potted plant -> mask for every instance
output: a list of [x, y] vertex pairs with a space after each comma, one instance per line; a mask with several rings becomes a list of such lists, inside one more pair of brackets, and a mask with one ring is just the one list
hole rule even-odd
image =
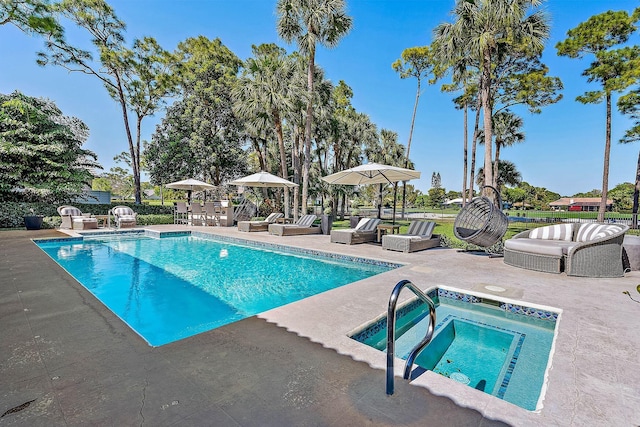
[[322, 233], [326, 235], [330, 234], [331, 229], [333, 220], [332, 210], [332, 206], [328, 206], [324, 209], [324, 213], [321, 217], [321, 227]]
[[40, 215], [36, 215], [32, 207], [30, 210], [30, 215], [26, 215], [23, 217], [24, 219], [25, 226], [27, 230], [40, 230], [42, 226], [44, 216]]
[[355, 228], [361, 218], [359, 215], [360, 213], [359, 209], [355, 208], [354, 207], [351, 211], [350, 216], [350, 228]]

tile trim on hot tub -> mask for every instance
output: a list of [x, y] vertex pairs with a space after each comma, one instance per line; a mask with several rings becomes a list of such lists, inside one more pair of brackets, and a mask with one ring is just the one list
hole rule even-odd
[[[504, 311], [543, 320], [554, 322], [558, 321], [558, 313], [510, 303], [501, 303], [500, 308]], [[348, 334], [349, 337], [359, 342], [363, 342], [383, 330], [387, 328], [387, 317], [385, 313], [372, 322]], [[436, 307], [439, 305], [439, 298], [446, 298], [471, 303], [481, 303], [482, 299], [476, 296], [461, 292], [438, 288], [428, 290], [427, 295], [433, 300]], [[400, 319], [419, 306], [425, 303], [416, 297], [405, 305], [398, 307], [396, 314], [396, 319]]]

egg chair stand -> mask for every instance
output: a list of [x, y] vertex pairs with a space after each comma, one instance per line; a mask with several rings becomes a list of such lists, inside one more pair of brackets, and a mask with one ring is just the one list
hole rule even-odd
[[502, 252], [499, 247], [497, 250], [492, 250], [494, 245], [501, 241], [507, 230], [508, 224], [508, 219], [501, 209], [502, 203], [499, 191], [491, 186], [485, 186], [483, 188], [489, 188], [493, 190], [497, 198], [498, 206], [488, 197], [484, 196], [475, 198], [469, 203], [464, 206], [458, 214], [454, 223], [454, 235], [459, 239], [468, 243], [482, 248], [492, 256], [501, 256]]

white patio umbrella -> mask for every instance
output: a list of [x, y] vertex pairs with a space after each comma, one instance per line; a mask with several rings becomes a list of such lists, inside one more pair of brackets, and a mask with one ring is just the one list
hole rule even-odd
[[[419, 179], [421, 175], [419, 171], [387, 165], [375, 163], [369, 163], [358, 166], [320, 178], [329, 184], [342, 185], [356, 185], [385, 184], [392, 184], [401, 181], [406, 181], [414, 179]], [[395, 192], [394, 194], [393, 221], [395, 224], [395, 215], [396, 211], [395, 200]]]
[[[288, 189], [289, 188], [298, 187], [298, 184], [292, 182], [267, 172], [263, 171], [229, 182], [228, 184], [246, 187], [257, 187], [262, 188], [275, 187]], [[285, 215], [288, 216], [288, 207], [285, 207]]]
[[292, 182], [264, 171], [262, 171], [230, 182], [228, 183], [232, 185], [252, 187], [259, 187], [263, 188], [268, 187], [284, 187], [289, 188], [298, 187], [298, 185]]
[[215, 189], [217, 187], [215, 186], [199, 180], [193, 179], [187, 179], [178, 181], [167, 184], [166, 187], [171, 189], [184, 190], [188, 191], [188, 198], [189, 204], [191, 201], [191, 195], [192, 191], [199, 191]]
[[390, 184], [401, 181], [406, 181], [414, 179], [419, 179], [421, 174], [419, 171], [381, 164], [375, 163], [369, 163], [358, 166], [320, 178], [329, 184], [346, 185], [351, 185]]

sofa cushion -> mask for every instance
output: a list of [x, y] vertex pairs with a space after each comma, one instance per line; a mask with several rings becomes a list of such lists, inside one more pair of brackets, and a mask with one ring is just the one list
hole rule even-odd
[[59, 214], [62, 216], [68, 215], [69, 216], [74, 216], [82, 217], [83, 213], [77, 208], [69, 206], [64, 207], [59, 209]]
[[126, 216], [134, 216], [136, 215], [132, 209], [128, 207], [122, 206], [118, 207], [116, 207], [112, 209], [112, 213], [117, 216], [121, 217]]
[[577, 234], [576, 241], [579, 242], [586, 242], [613, 235], [614, 234], [620, 232], [621, 228], [616, 225], [612, 225], [593, 223], [587, 223], [585, 224], [581, 224]]
[[577, 245], [576, 242], [561, 240], [529, 239], [525, 238], [520, 238], [516, 239], [509, 239], [505, 241], [504, 248], [510, 250], [535, 254], [559, 257], [566, 255], [571, 248]]
[[531, 239], [556, 240], [565, 241], [571, 241], [572, 239], [573, 224], [555, 224], [557, 225], [545, 226], [541, 227], [531, 230], [528, 236]]

